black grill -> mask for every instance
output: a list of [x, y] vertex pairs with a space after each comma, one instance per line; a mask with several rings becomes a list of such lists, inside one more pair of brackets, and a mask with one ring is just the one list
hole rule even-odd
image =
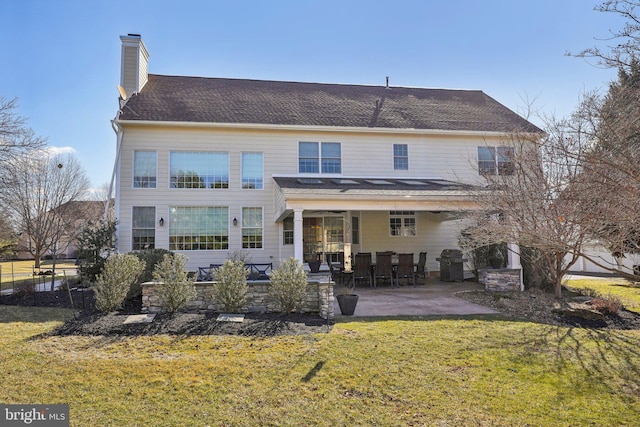
[[446, 249], [441, 252], [440, 257], [435, 259], [440, 262], [440, 279], [443, 281], [463, 281], [464, 279], [463, 263], [467, 261], [467, 259], [463, 258], [462, 251], [455, 249]]

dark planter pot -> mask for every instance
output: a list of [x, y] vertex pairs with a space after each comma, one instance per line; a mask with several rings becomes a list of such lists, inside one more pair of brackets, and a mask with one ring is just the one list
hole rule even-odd
[[341, 313], [344, 315], [353, 315], [358, 301], [358, 295], [354, 294], [342, 294], [335, 297], [337, 298]]
[[503, 260], [500, 258], [490, 258], [489, 261], [490, 264], [493, 269], [498, 269], [502, 268], [502, 266]]
[[310, 261], [309, 263], [308, 261], [309, 268], [312, 273], [318, 273], [320, 269], [321, 263], [321, 261]]

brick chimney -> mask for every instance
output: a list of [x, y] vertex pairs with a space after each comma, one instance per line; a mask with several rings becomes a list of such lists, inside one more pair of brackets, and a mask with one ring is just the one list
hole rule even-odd
[[125, 90], [128, 97], [140, 91], [148, 80], [148, 64], [149, 54], [139, 34], [129, 34], [120, 36], [122, 44], [121, 63], [121, 77], [120, 84]]

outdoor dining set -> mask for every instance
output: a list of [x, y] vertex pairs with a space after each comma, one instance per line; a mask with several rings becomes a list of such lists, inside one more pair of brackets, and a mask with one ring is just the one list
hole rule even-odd
[[367, 284], [371, 287], [376, 287], [380, 284], [387, 284], [393, 287], [403, 284], [414, 285], [420, 282], [425, 283], [428, 273], [426, 269], [426, 262], [427, 252], [419, 252], [418, 263], [414, 263], [414, 253], [403, 253], [397, 254], [390, 252], [376, 252], [375, 262], [372, 261], [372, 253], [368, 252], [355, 254], [352, 271], [344, 270], [343, 263], [333, 264], [327, 255], [327, 261], [333, 281], [344, 286], [355, 286], [361, 284]]

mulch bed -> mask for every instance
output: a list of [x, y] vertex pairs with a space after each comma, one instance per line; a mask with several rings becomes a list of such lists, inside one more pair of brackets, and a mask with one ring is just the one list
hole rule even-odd
[[558, 300], [554, 298], [553, 294], [536, 290], [505, 292], [470, 291], [457, 293], [457, 297], [497, 310], [505, 317], [553, 325], [584, 328], [617, 330], [624, 329], [640, 329], [640, 314], [623, 308], [616, 313], [608, 313], [597, 319], [593, 319], [559, 314], [559, 311], [569, 308], [591, 310], [586, 298], [568, 289], [564, 289], [562, 298]]
[[0, 296], [0, 304], [10, 305], [73, 308], [76, 310], [76, 318], [68, 321], [60, 327], [52, 331], [51, 335], [134, 336], [165, 334], [172, 335], [233, 335], [255, 337], [266, 337], [284, 335], [303, 335], [329, 332], [334, 324], [312, 314], [247, 313], [243, 322], [231, 322], [217, 321], [218, 313], [197, 313], [181, 312], [173, 314], [158, 313], [151, 323], [141, 323], [123, 324], [129, 315], [141, 313], [141, 299], [128, 301], [124, 308], [116, 313], [100, 314], [95, 311], [95, 298], [91, 289], [73, 289], [70, 294], [74, 304], [70, 304], [69, 291], [39, 292], [35, 294], [11, 295]]

